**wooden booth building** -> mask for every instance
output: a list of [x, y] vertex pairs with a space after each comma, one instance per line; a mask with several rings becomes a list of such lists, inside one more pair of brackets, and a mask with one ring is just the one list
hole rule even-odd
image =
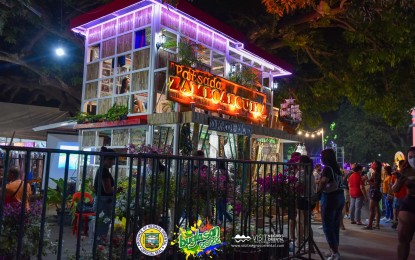
[[301, 142], [300, 138], [290, 134], [285, 125], [278, 119], [279, 111], [273, 104], [272, 90], [279, 77], [291, 75], [290, 67], [279, 59], [248, 43], [240, 33], [196, 8], [186, 1], [180, 1], [177, 6], [171, 6], [155, 0], [117, 0], [73, 19], [71, 23], [72, 31], [85, 37], [84, 79], [81, 110], [85, 113], [76, 126], [80, 133], [80, 142], [82, 150], [97, 150], [104, 145], [123, 152], [130, 143], [138, 148], [144, 145], [155, 147], [161, 152], [170, 150], [175, 154], [185, 154], [192, 150], [204, 150], [207, 156], [268, 161], [282, 161], [282, 142]]

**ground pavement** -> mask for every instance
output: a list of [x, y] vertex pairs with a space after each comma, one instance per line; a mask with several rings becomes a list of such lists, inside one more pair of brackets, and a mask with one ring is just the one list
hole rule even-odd
[[[363, 230], [361, 226], [350, 224], [350, 219], [344, 219], [345, 230], [340, 230], [340, 242], [339, 251], [342, 260], [376, 260], [380, 259], [391, 260], [397, 259], [397, 231], [391, 228], [392, 224], [381, 221], [380, 226], [380, 230]], [[323, 230], [318, 228], [321, 226], [320, 216], [316, 216], [315, 220], [312, 225], [314, 233], [314, 239], [319, 249], [323, 252], [328, 252], [329, 248], [326, 242]], [[362, 222], [367, 223], [368, 215], [368, 205], [364, 205], [362, 212]], [[412, 240], [410, 255], [408, 259], [415, 259], [415, 242]], [[316, 255], [312, 255], [314, 259], [319, 259]]]
[[[349, 219], [344, 219], [345, 230], [340, 230], [340, 245], [339, 249], [342, 260], [376, 260], [380, 259], [391, 260], [397, 259], [396, 249], [397, 245], [397, 231], [391, 228], [392, 223], [387, 223], [381, 222], [381, 226], [380, 230], [361, 230], [365, 226], [351, 225]], [[312, 223], [314, 238], [317, 246], [323, 253], [329, 251], [323, 231], [320, 227], [321, 225], [321, 220], [319, 215], [316, 215], [315, 219]], [[76, 239], [71, 232], [71, 227], [65, 227], [64, 232], [64, 248], [73, 248], [72, 252], [68, 252], [68, 250], [64, 250], [62, 259], [70, 259], [76, 246]], [[368, 205], [364, 205], [362, 213], [362, 221], [365, 222], [368, 217]], [[415, 242], [412, 242], [411, 247], [411, 253], [408, 260], [415, 259]], [[87, 248], [91, 248], [92, 244], [85, 240], [84, 246]], [[42, 259], [52, 260], [57, 258], [56, 256], [49, 256]], [[313, 254], [311, 259], [320, 259], [318, 255]], [[52, 232], [52, 235], [57, 237], [58, 233], [55, 226], [55, 232]]]

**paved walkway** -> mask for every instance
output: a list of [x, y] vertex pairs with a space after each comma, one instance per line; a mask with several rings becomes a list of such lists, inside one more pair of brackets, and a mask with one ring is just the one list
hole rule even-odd
[[[397, 259], [397, 231], [391, 228], [392, 224], [381, 222], [380, 225], [380, 230], [363, 230], [361, 226], [350, 224], [350, 219], [344, 219], [344, 223], [346, 230], [341, 230], [340, 237], [340, 245], [339, 250], [342, 260], [356, 260], [354, 259], [363, 260], [373, 260], [381, 259], [390, 260]], [[323, 252], [328, 252], [329, 248], [326, 242], [323, 230], [318, 228], [321, 222], [316, 221], [313, 225], [314, 239], [319, 249]], [[412, 240], [410, 255], [408, 259], [415, 259], [415, 242]], [[362, 214], [362, 222], [368, 218], [368, 205], [365, 205]], [[319, 259], [316, 255], [315, 259]]]
[[[397, 235], [397, 231], [391, 228], [392, 223], [385, 223], [381, 222], [381, 226], [380, 230], [362, 230], [362, 226], [354, 225], [350, 224], [350, 219], [344, 219], [346, 230], [340, 232], [340, 248], [339, 248], [342, 260], [376, 260], [380, 259], [391, 260], [396, 259]], [[76, 238], [72, 234], [71, 227], [64, 227], [64, 247], [62, 259], [69, 259], [74, 252], [76, 247]], [[314, 239], [318, 247], [323, 253], [329, 251], [322, 228], [320, 230], [321, 222], [317, 215], [312, 225], [314, 235]], [[365, 205], [362, 214], [362, 220], [364, 223], [368, 216], [368, 205]], [[409, 260], [415, 259], [415, 242], [412, 242], [411, 247], [411, 252]], [[83, 245], [87, 248], [92, 247], [87, 238]], [[43, 258], [49, 260], [56, 259], [56, 256], [50, 256]], [[57, 237], [58, 233], [56, 231], [52, 233], [52, 237]], [[311, 256], [314, 259], [320, 259], [317, 254]]]

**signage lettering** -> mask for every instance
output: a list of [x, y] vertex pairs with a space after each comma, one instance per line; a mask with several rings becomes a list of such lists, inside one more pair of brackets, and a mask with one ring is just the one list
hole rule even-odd
[[215, 131], [224, 132], [242, 135], [251, 136], [253, 131], [252, 126], [252, 125], [243, 124], [243, 123], [227, 121], [219, 119], [220, 118], [211, 117], [210, 119], [209, 117], [209, 122], [208, 129], [211, 130]]
[[168, 90], [168, 99], [183, 104], [193, 104], [197, 107], [211, 111], [221, 110], [224, 114], [246, 118], [256, 121], [261, 121], [265, 119], [266, 115], [266, 95], [262, 93], [234, 83], [224, 78], [171, 61], [169, 63]]

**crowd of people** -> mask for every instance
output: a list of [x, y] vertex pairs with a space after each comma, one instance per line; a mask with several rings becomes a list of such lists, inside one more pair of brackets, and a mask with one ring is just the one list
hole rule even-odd
[[[398, 237], [397, 259], [408, 259], [410, 246], [415, 230], [415, 147], [410, 147], [407, 152], [405, 159], [392, 166], [388, 164], [375, 160], [371, 163], [368, 170], [362, 165], [356, 163], [348, 164], [341, 170], [337, 163], [334, 151], [330, 149], [323, 150], [321, 156], [321, 164], [316, 165], [313, 173], [315, 186], [315, 193], [314, 200], [320, 203], [315, 206], [314, 214], [321, 213], [323, 231], [331, 251], [329, 260], [340, 259], [340, 254], [338, 250], [339, 242], [339, 229], [345, 229], [343, 222], [345, 220], [355, 225], [362, 225], [365, 230], [381, 229], [381, 223], [392, 223], [392, 228], [397, 229]], [[366, 224], [362, 222], [361, 213], [364, 202], [369, 204], [369, 217]]]

